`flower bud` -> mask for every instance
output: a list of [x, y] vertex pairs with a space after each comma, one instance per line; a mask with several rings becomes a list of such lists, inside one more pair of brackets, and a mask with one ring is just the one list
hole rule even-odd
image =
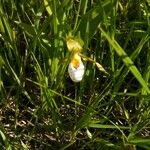
[[79, 42], [71, 38], [68, 38], [67, 41], [67, 47], [70, 52], [75, 52], [73, 53], [77, 52], [75, 53], [80, 52], [81, 52], [82, 48], [82, 47]]

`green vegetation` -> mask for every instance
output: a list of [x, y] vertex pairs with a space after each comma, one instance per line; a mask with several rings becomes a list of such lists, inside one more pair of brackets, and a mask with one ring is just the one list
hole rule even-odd
[[[150, 150], [150, 85], [150, 70], [150, 0], [36, 0], [0, 0], [0, 149], [8, 150], [29, 149], [41, 150], [74, 149], [123, 150]], [[71, 56], [66, 43], [66, 38], [70, 33], [84, 42], [82, 53], [83, 61], [86, 69], [83, 80], [78, 83], [71, 82], [68, 72], [68, 66]]]

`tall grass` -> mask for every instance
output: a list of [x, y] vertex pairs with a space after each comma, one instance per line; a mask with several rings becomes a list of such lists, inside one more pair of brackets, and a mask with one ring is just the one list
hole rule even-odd
[[[149, 0], [138, 0], [134, 1], [128, 0], [95, 0], [91, 1], [85, 0], [80, 1], [74, 0], [40, 0], [35, 2], [34, 0], [0, 0], [0, 149], [77, 149], [91, 149], [108, 150], [112, 149], [119, 150], [141, 150], [150, 149], [150, 90], [149, 86], [150, 70], [150, 44], [149, 40], [150, 24], [149, 20], [150, 12], [150, 4]], [[66, 38], [70, 33], [84, 41], [82, 55], [86, 70], [83, 80], [79, 83], [72, 82], [67, 71], [71, 56], [67, 49]]]

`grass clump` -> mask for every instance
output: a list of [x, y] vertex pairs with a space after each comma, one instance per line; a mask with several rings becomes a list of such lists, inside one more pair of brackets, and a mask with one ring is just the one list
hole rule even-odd
[[[147, 0], [142, 1], [118, 0], [96, 0], [92, 1], [84, 0], [80, 1], [66, 0], [61, 1], [57, 0], [40, 0], [36, 2], [33, 0], [10, 1], [6, 0], [0, 0], [0, 149], [94, 149], [105, 150], [109, 149], [120, 150], [141, 150], [150, 149], [150, 107], [149, 103], [150, 95], [149, 82], [150, 68], [150, 56], [149, 29], [150, 2]], [[72, 55], [68, 50], [66, 39], [71, 32], [71, 38], [77, 39], [76, 44], [81, 42], [82, 52], [78, 57], [81, 57], [85, 68], [84, 76], [81, 82], [75, 83], [71, 80], [67, 71]]]

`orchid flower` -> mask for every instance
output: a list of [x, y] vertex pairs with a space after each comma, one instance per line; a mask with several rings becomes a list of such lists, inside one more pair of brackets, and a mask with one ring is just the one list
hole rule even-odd
[[81, 56], [79, 55], [82, 49], [82, 44], [77, 40], [72, 37], [67, 37], [67, 42], [66, 40], [68, 51], [71, 52], [73, 54], [71, 60], [71, 61], [68, 68], [69, 75], [72, 80], [72, 81], [76, 82], [80, 82], [83, 78], [84, 72], [85, 72], [85, 68], [83, 63], [81, 59]]

